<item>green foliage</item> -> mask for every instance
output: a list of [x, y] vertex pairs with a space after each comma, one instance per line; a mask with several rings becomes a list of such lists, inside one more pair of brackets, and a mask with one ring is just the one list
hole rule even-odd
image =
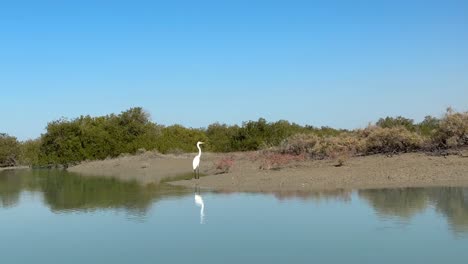
[[426, 116], [423, 121], [417, 124], [414, 123], [414, 120], [410, 119], [400, 116], [396, 117], [388, 117], [379, 119], [376, 123], [377, 126], [384, 128], [388, 128], [403, 127], [412, 132], [417, 132], [423, 136], [428, 137], [433, 136], [435, 132], [439, 127], [440, 121], [439, 119], [431, 116]]
[[327, 126], [323, 126], [319, 128], [307, 125], [304, 127], [306, 128], [305, 132], [310, 133], [312, 133], [318, 136], [323, 137], [337, 136], [343, 133], [349, 132], [348, 130], [344, 129], [335, 129]]
[[41, 140], [39, 137], [39, 139], [23, 141], [20, 145], [20, 156], [19, 160], [21, 165], [27, 165], [40, 164], [40, 159], [41, 155], [40, 151], [41, 145]]
[[[288, 121], [282, 120], [272, 123], [268, 123], [265, 119], [261, 118], [257, 121], [252, 121], [244, 122], [241, 127], [234, 127], [235, 133], [232, 134], [231, 143], [231, 149], [238, 151], [242, 151], [257, 150], [262, 148], [266, 148], [278, 145], [287, 138], [298, 133], [308, 133], [321, 134], [331, 133], [330, 131], [326, 131], [323, 129], [318, 129], [311, 127], [304, 127], [294, 123], [289, 123]], [[338, 130], [333, 130], [334, 132]]]
[[203, 130], [197, 129], [186, 128], [180, 125], [172, 125], [162, 129], [162, 133], [160, 137], [156, 140], [157, 149], [162, 153], [170, 153], [189, 152], [193, 152], [197, 150], [195, 143], [198, 141], [207, 141], [207, 137]]
[[209, 125], [206, 131], [206, 135], [209, 139], [209, 150], [216, 152], [231, 152], [236, 150], [234, 147], [233, 141], [234, 137], [238, 134], [240, 129], [237, 125], [233, 126], [229, 126], [225, 124], [216, 123]]
[[16, 138], [3, 133], [0, 133], [0, 167], [5, 167], [18, 165], [17, 164], [20, 152], [19, 144]]
[[430, 137], [434, 135], [436, 131], [440, 128], [440, 120], [434, 117], [430, 116], [426, 116], [422, 122], [418, 124], [418, 126], [417, 127], [420, 134], [427, 137], [428, 136]]
[[82, 131], [80, 129], [78, 122], [69, 121], [65, 119], [61, 119], [56, 121], [50, 122], [47, 126], [47, 133], [42, 136], [42, 140], [41, 151], [46, 157], [45, 161], [49, 164], [63, 164], [74, 163], [84, 159], [84, 152], [81, 140]]
[[410, 119], [400, 116], [396, 117], [388, 117], [379, 119], [376, 123], [376, 125], [383, 128], [387, 128], [400, 127], [400, 126], [404, 127], [408, 130], [410, 131], [414, 131], [416, 130], [416, 126], [414, 124], [414, 120]]
[[269, 134], [268, 125], [265, 119], [261, 118], [256, 122], [252, 121], [244, 122], [242, 126], [234, 136], [232, 144], [234, 148], [243, 151], [256, 150], [263, 146], [262, 144], [266, 145], [269, 138]]
[[312, 134], [316, 136], [325, 136], [338, 135], [345, 130], [338, 130], [327, 127], [317, 128], [310, 126], [303, 126], [283, 120], [275, 122], [268, 122], [261, 117], [258, 121], [252, 121], [244, 122], [240, 127], [236, 125], [231, 126], [217, 123], [210, 125], [206, 131], [206, 134], [209, 139], [209, 150], [217, 152], [248, 151], [277, 146], [286, 139], [296, 134]]
[[105, 159], [107, 157], [115, 157], [122, 153], [135, 153], [138, 149], [143, 148], [150, 150], [156, 148], [157, 144], [157, 139], [161, 133], [161, 128], [154, 123], [150, 122], [148, 114], [141, 108], [136, 107], [125, 111], [118, 115], [110, 115], [98, 117], [82, 116], [73, 120], [62, 119], [55, 121], [49, 123], [46, 128], [47, 132], [41, 136], [40, 157], [37, 161], [41, 164], [61, 164], [65, 166], [85, 160]]

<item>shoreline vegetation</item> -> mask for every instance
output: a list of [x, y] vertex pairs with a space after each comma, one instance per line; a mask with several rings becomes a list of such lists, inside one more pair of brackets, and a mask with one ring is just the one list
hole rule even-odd
[[[468, 147], [468, 112], [456, 112], [449, 108], [441, 118], [427, 116], [422, 122], [416, 123], [410, 119], [399, 116], [382, 118], [362, 129], [348, 130], [323, 127], [303, 126], [283, 120], [268, 123], [265, 119], [245, 122], [240, 126], [215, 123], [205, 128], [187, 128], [180, 125], [164, 126], [151, 122], [149, 115], [141, 108], [135, 107], [121, 113], [97, 117], [83, 116], [73, 119], [61, 119], [47, 123], [46, 132], [36, 139], [20, 142], [13, 136], [0, 133], [0, 167], [25, 166], [36, 168], [64, 168], [84, 174], [136, 179], [144, 183], [191, 178], [190, 164], [197, 140], [206, 142], [202, 159], [202, 174], [215, 176], [203, 177], [198, 183], [206, 187], [229, 190], [254, 190], [258, 191], [280, 189], [303, 189], [313, 183], [312, 189], [316, 187], [344, 188], [373, 186], [377, 187], [394, 186], [387, 181], [393, 177], [393, 184], [400, 187], [433, 184], [465, 183], [468, 178], [468, 161], [466, 151]], [[182, 181], [174, 184], [193, 185], [193, 181]], [[308, 184], [304, 175], [310, 175]]]

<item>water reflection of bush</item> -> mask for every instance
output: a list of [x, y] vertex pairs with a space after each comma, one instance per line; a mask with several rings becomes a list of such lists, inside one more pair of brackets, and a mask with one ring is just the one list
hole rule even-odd
[[432, 203], [434, 204], [438, 212], [440, 212], [447, 217], [454, 231], [459, 232], [468, 232], [468, 188], [439, 188], [431, 190], [430, 198]]
[[299, 198], [303, 200], [319, 200], [317, 201], [326, 200], [338, 200], [348, 202], [351, 200], [352, 191], [346, 190], [339, 189], [335, 190], [312, 191], [314, 192], [306, 191], [289, 191], [275, 192], [274, 194], [277, 199], [282, 200], [294, 198]]
[[[342, 201], [347, 202], [351, 200], [352, 191], [348, 190], [340, 189], [334, 190], [310, 191], [294, 191], [288, 190], [288, 191], [260, 192], [262, 194], [269, 195], [273, 195], [279, 200], [295, 199], [308, 200], [320, 201], [325, 200], [338, 200]], [[213, 193], [224, 194], [237, 194], [237, 191], [229, 191], [223, 190], [221, 191], [216, 191]], [[254, 192], [254, 194], [258, 194], [259, 192]]]
[[[358, 190], [359, 197], [368, 202], [380, 217], [397, 217], [405, 221], [409, 221], [414, 215], [425, 211], [427, 207], [432, 205], [436, 210], [447, 218], [451, 227], [456, 233], [463, 232], [468, 232], [468, 188], [452, 187], [439, 187], [435, 188], [406, 188], [384, 189]], [[278, 200], [293, 199], [310, 200], [314, 201], [333, 200], [337, 200], [346, 202], [351, 201], [352, 191], [339, 189], [337, 190], [309, 191], [297, 191], [267, 192], [265, 194], [273, 194]], [[223, 191], [224, 194], [235, 193]]]
[[427, 206], [428, 202], [426, 191], [425, 189], [408, 189], [390, 189], [368, 190], [360, 190], [358, 193], [360, 197], [368, 201], [380, 217], [381, 216], [395, 216], [407, 219], [411, 218], [412, 216], [425, 210]]
[[425, 210], [430, 205], [434, 206], [437, 211], [446, 217], [451, 227], [456, 233], [461, 232], [468, 232], [468, 188], [452, 187], [439, 187], [435, 188], [409, 188], [393, 189], [371, 190], [362, 190], [358, 192], [360, 197], [368, 201], [377, 213], [382, 216], [399, 217], [408, 220], [413, 216]]
[[89, 211], [106, 208], [123, 209], [134, 215], [140, 215], [145, 213], [153, 202], [168, 196], [174, 197], [181, 196], [192, 193], [183, 188], [176, 188], [163, 185], [142, 186], [136, 182], [124, 182], [109, 178], [95, 177], [85, 177], [58, 170], [21, 170], [17, 171], [5, 171], [0, 174], [0, 203], [2, 207], [8, 207], [15, 206], [19, 201], [20, 193], [23, 191], [42, 192], [45, 203], [54, 211]]
[[5, 208], [14, 206], [18, 203], [19, 199], [20, 189], [21, 191], [22, 179], [17, 177], [10, 171], [5, 171], [0, 173], [0, 205]]

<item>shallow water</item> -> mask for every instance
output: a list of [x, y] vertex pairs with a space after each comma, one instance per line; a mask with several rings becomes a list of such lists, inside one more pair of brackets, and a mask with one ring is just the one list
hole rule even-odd
[[255, 194], [200, 192], [193, 190], [163, 186], [143, 187], [137, 184], [102, 178], [86, 178], [63, 172], [42, 170], [44, 171], [12, 171], [0, 172], [0, 251], [1, 263], [258, 263], [436, 263], [465, 263], [468, 258], [468, 188], [421, 188], [303, 193]]

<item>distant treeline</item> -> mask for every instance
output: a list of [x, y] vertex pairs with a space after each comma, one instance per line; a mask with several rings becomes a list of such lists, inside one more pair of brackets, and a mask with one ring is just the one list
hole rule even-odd
[[241, 126], [215, 123], [210, 125], [206, 128], [189, 128], [179, 125], [164, 126], [151, 122], [148, 114], [141, 107], [135, 107], [121, 113], [97, 117], [83, 116], [70, 120], [66, 119], [60, 119], [47, 124], [46, 133], [34, 140], [19, 142], [15, 138], [1, 133], [0, 142], [0, 166], [10, 166], [18, 164], [23, 164], [40, 166], [51, 165], [64, 165], [73, 164], [85, 160], [95, 160], [116, 157], [122, 154], [133, 154], [140, 150], [156, 150], [162, 153], [180, 153], [197, 151], [195, 144], [198, 141], [207, 141], [205, 150], [215, 152], [226, 152], [256, 150], [267, 147], [277, 145], [289, 136], [299, 133], [314, 133], [318, 135], [336, 135], [343, 131], [326, 127], [318, 128], [307, 126], [301, 126], [287, 121], [269, 122], [262, 118], [257, 121], [244, 122]]
[[[215, 123], [205, 128], [187, 128], [180, 125], [164, 126], [151, 122], [148, 114], [139, 106], [120, 113], [97, 117], [83, 116], [73, 119], [61, 119], [47, 123], [46, 132], [36, 139], [20, 142], [14, 137], [0, 133], [0, 166], [28, 165], [39, 166], [62, 165], [66, 166], [86, 160], [97, 160], [115, 157], [125, 153], [132, 154], [145, 150], [156, 150], [162, 153], [180, 153], [196, 151], [195, 142], [200, 141], [207, 141], [205, 150], [215, 152], [249, 151], [281, 146], [288, 142], [301, 145], [306, 141], [320, 139], [328, 145], [340, 138], [348, 139], [350, 135], [366, 135], [366, 129], [351, 131], [326, 127], [303, 126], [286, 121], [268, 122], [262, 118], [256, 121], [243, 122], [241, 126]], [[403, 117], [388, 117], [380, 119], [373, 127], [381, 128], [377, 134], [383, 141], [378, 144], [389, 144], [388, 151], [401, 151], [425, 148], [446, 148], [468, 144], [468, 113], [455, 113], [449, 109], [443, 118], [437, 118], [429, 116], [419, 123]], [[417, 144], [406, 150], [404, 144]], [[345, 143], [353, 144], [353, 140]], [[406, 142], [394, 142], [401, 140]]]

